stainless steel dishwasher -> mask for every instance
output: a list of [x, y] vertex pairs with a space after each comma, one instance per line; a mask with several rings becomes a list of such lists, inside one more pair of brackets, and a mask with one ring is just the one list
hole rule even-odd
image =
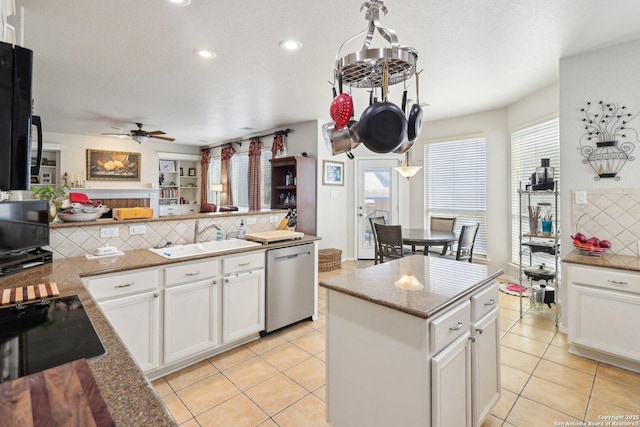
[[314, 289], [316, 285], [314, 279], [314, 270], [315, 248], [314, 243], [309, 243], [267, 250], [267, 258], [266, 273], [267, 277], [266, 288], [266, 323], [265, 334], [304, 319], [311, 317], [314, 313]]

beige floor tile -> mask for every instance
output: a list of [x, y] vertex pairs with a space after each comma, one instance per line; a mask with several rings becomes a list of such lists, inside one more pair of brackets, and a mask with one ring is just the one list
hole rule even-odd
[[594, 376], [556, 363], [543, 359], [542, 359], [534, 372], [534, 376], [538, 377], [580, 393], [590, 394], [593, 386]]
[[481, 425], [481, 427], [501, 427], [503, 422], [504, 421], [500, 419], [490, 414], [489, 414]]
[[625, 385], [605, 379], [597, 376], [595, 380], [592, 396], [596, 398], [632, 411], [636, 413], [640, 414], [640, 394], [637, 388]]
[[284, 371], [285, 375], [304, 387], [309, 391], [313, 392], [326, 383], [326, 364], [322, 361], [314, 357], [312, 357]]
[[520, 322], [516, 322], [508, 332], [546, 343], [550, 343], [556, 334], [556, 332], [538, 328]]
[[270, 416], [274, 415], [303, 397], [309, 392], [283, 374], [279, 374], [245, 391], [246, 395], [264, 411]]
[[326, 296], [327, 292], [326, 288], [320, 287], [319, 285], [318, 290], [318, 299], [326, 299]]
[[564, 348], [568, 350], [569, 347], [568, 338], [567, 334], [558, 331], [551, 342], [551, 345], [558, 346]]
[[513, 425], [507, 422], [506, 422], [504, 423], [503, 423], [502, 427], [517, 427]]
[[255, 357], [223, 371], [223, 374], [234, 384], [243, 391], [255, 385], [260, 383], [273, 376], [279, 373], [279, 371], [259, 357]]
[[548, 345], [548, 344], [534, 339], [508, 332], [501, 340], [501, 345], [530, 354], [537, 357], [542, 357]]
[[519, 394], [521, 393], [530, 377], [530, 374], [524, 372], [502, 364], [501, 369], [501, 386], [506, 389], [512, 392]]
[[184, 404], [176, 394], [172, 393], [161, 397], [163, 402], [173, 417], [175, 421], [179, 424], [188, 420], [192, 418], [192, 414], [191, 414]]
[[256, 353], [255, 353], [245, 346], [241, 346], [236, 348], [215, 356], [208, 359], [218, 370], [222, 370], [226, 369], [251, 358], [255, 357]]
[[626, 385], [640, 389], [640, 373], [636, 373], [631, 371], [603, 363], [599, 363], [597, 372], [596, 376]]
[[278, 335], [282, 338], [286, 340], [291, 341], [299, 337], [300, 336], [312, 331], [314, 329], [306, 322], [302, 322], [286, 328], [281, 331]]
[[318, 330], [324, 330], [326, 327], [326, 314], [318, 314], [318, 319], [311, 324], [311, 328]]
[[549, 346], [542, 358], [556, 363], [593, 375], [595, 375], [598, 363], [592, 360], [588, 359], [568, 353], [566, 349], [556, 346]]
[[258, 427], [278, 427], [278, 425], [270, 418], [259, 424]]
[[325, 362], [326, 362], [326, 351], [323, 351], [319, 353], [314, 356], [321, 360]]
[[326, 410], [324, 402], [312, 395], [311, 394], [290, 406], [275, 416], [273, 418], [278, 425], [282, 427], [331, 427], [326, 421]]
[[173, 393], [173, 390], [164, 378], [160, 378], [152, 382], [152, 385], [160, 397]]
[[[509, 295], [501, 292], [499, 298], [499, 307], [515, 311], [519, 311], [519, 297]], [[526, 301], [528, 303], [528, 298], [523, 301], [523, 307]]]
[[275, 334], [271, 334], [251, 342], [245, 345], [250, 350], [257, 354], [261, 354], [265, 352], [275, 348], [286, 343], [287, 341], [279, 336]]
[[579, 393], [543, 379], [533, 376], [527, 384], [521, 395], [529, 399], [566, 414], [578, 419], [582, 420], [585, 416], [589, 398], [589, 394]]
[[527, 312], [521, 320], [521, 322], [538, 328], [545, 329], [552, 331], [557, 331], [557, 326], [556, 328], [555, 320], [544, 317], [535, 313]]
[[324, 351], [325, 347], [326, 336], [318, 331], [314, 330], [293, 340], [292, 343], [301, 348], [309, 353], [314, 355]]
[[499, 313], [499, 317], [502, 319], [513, 320], [519, 320], [520, 316], [519, 312], [520, 311], [501, 308]]
[[518, 394], [512, 392], [502, 387], [500, 399], [496, 403], [490, 411], [491, 414], [502, 420], [506, 419], [513, 406], [518, 398]]
[[326, 403], [326, 385], [323, 385], [323, 386], [314, 391], [313, 394], [314, 395], [324, 402]]
[[604, 415], [612, 415], [616, 414], [625, 415], [632, 415], [629, 410], [593, 397], [591, 397], [588, 407], [587, 413], [584, 421], [590, 422], [588, 421], [595, 422], [602, 421], [601, 417]]
[[192, 418], [187, 421], [183, 423], [180, 424], [180, 427], [200, 427], [200, 426], [196, 420], [194, 419], [196, 418]]
[[279, 370], [283, 371], [296, 364], [302, 362], [302, 361], [311, 357], [311, 354], [296, 346], [291, 343], [287, 343], [283, 345], [263, 353], [260, 357]]
[[506, 421], [516, 427], [549, 427], [558, 425], [554, 423], [569, 421], [577, 422], [581, 420], [570, 417], [563, 413], [520, 396], [516, 402]]
[[254, 427], [268, 419], [268, 416], [254, 403], [245, 395], [240, 394], [213, 408], [196, 417], [196, 419], [202, 427]]
[[185, 388], [178, 391], [178, 395], [192, 414], [197, 415], [240, 393], [240, 390], [225, 377], [221, 374], [217, 374], [206, 378]]
[[171, 387], [176, 391], [192, 384], [209, 376], [215, 375], [218, 371], [209, 361], [204, 360], [167, 376], [165, 378]]
[[540, 360], [538, 357], [501, 345], [501, 364], [520, 370], [529, 374], [532, 374], [537, 366]]

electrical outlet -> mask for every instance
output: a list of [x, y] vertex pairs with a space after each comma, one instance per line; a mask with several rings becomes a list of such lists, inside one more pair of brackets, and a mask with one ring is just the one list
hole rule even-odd
[[103, 238], [118, 237], [119, 235], [119, 228], [115, 227], [102, 227], [100, 231], [100, 237]]
[[278, 216], [270, 216], [269, 218], [269, 222], [272, 223], [278, 223], [279, 221]]
[[129, 228], [129, 234], [132, 235], [136, 235], [145, 234], [146, 232], [146, 225], [142, 224], [143, 225], [130, 225]]
[[586, 191], [575, 191], [575, 203], [578, 204], [587, 204], [587, 198]]
[[246, 219], [246, 224], [248, 225], [252, 225], [256, 224], [256, 218], [254, 217], [250, 217]]

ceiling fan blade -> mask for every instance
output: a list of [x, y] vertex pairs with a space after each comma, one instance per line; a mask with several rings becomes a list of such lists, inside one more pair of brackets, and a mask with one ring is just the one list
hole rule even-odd
[[145, 132], [149, 135], [162, 135], [166, 134], [165, 132], [158, 130], [157, 131]]
[[150, 138], [153, 138], [168, 141], [170, 142], [175, 141], [175, 138], [164, 137], [160, 136], [149, 135]]
[[108, 136], [113, 136], [126, 137], [130, 137], [131, 135], [132, 134], [124, 133], [101, 133], [101, 135]]

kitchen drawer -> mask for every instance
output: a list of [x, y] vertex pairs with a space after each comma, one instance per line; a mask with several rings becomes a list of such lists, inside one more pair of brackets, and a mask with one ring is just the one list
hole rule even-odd
[[499, 298], [499, 289], [497, 283], [494, 283], [477, 292], [471, 296], [471, 321], [473, 322], [478, 320], [498, 306]]
[[203, 261], [183, 263], [173, 266], [165, 268], [165, 286], [170, 286], [183, 283], [199, 281], [205, 279], [214, 277], [219, 275], [219, 261], [217, 258]]
[[181, 215], [182, 213], [181, 207], [178, 205], [160, 205], [159, 208], [159, 216]]
[[435, 354], [452, 342], [457, 338], [470, 330], [471, 305], [468, 299], [462, 303], [452, 308], [430, 322], [430, 342], [431, 352]]
[[640, 294], [640, 273], [635, 273], [614, 269], [598, 267], [594, 268], [581, 266], [569, 265], [567, 271], [570, 282], [574, 284], [579, 284], [601, 288], [610, 289], [632, 293]]
[[86, 286], [93, 298], [98, 301], [109, 298], [117, 297], [139, 293], [156, 289], [158, 288], [158, 279], [157, 270], [136, 271], [134, 270], [122, 274], [94, 277], [86, 280]]
[[184, 214], [190, 214], [199, 213], [200, 206], [199, 205], [191, 204], [184, 204], [182, 205], [181, 206], [181, 213]]
[[227, 274], [242, 271], [264, 268], [265, 264], [265, 252], [257, 252], [257, 253], [228, 257], [224, 258], [222, 262], [223, 264], [223, 274]]

